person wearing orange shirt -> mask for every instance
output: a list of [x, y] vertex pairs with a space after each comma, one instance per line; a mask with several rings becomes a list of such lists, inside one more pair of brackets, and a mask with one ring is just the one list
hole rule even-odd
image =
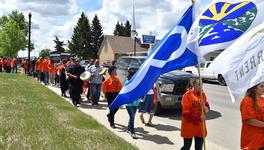
[[59, 75], [60, 82], [58, 83], [60, 83], [61, 95], [62, 96], [67, 97], [66, 92], [68, 89], [69, 88], [68, 83], [66, 77], [66, 69], [65, 71], [67, 61], [65, 60], [63, 60], [62, 63], [62, 65], [58, 67], [57, 68]]
[[50, 84], [54, 86], [55, 84], [55, 76], [56, 70], [55, 66], [54, 61], [50, 59], [48, 62], [48, 70], [50, 82]]
[[39, 76], [40, 72], [40, 66], [39, 68], [40, 64], [40, 60], [39, 58], [36, 62], [34, 67], [36, 72], [37, 79], [40, 80]]
[[49, 59], [47, 57], [43, 60], [42, 64], [42, 68], [44, 75], [44, 84], [47, 85], [48, 85], [49, 81], [49, 76], [48, 69]]
[[28, 74], [29, 68], [29, 63], [28, 59], [25, 59], [23, 62], [24, 73], [27, 74]]
[[[102, 87], [103, 92], [107, 100], [108, 104], [108, 107], [111, 104], [121, 90], [122, 89], [122, 85], [120, 81], [116, 75], [116, 69], [118, 69], [114, 66], [111, 66], [108, 70], [108, 72], [110, 76], [103, 82]], [[114, 117], [116, 113], [118, 110], [118, 108], [112, 110], [107, 114], [108, 120], [112, 129], [116, 128], [115, 125], [114, 121]]]
[[6, 63], [6, 69], [7, 73], [11, 73], [11, 60], [8, 56]]
[[[209, 105], [205, 94], [202, 90], [201, 85], [202, 87], [202, 82], [200, 85], [199, 83], [199, 79], [191, 79], [189, 84], [191, 85], [191, 88], [189, 87], [183, 96], [182, 101], [182, 113], [181, 134], [182, 138], [183, 136], [184, 143], [183, 148], [182, 146], [181, 150], [190, 150], [190, 149], [193, 137], [195, 140], [195, 150], [202, 150], [203, 144], [203, 131], [202, 122], [204, 122], [205, 136], [207, 135], [205, 117], [205, 112], [206, 114], [209, 110]], [[203, 110], [203, 114], [202, 116], [202, 112]], [[201, 97], [202, 94], [202, 99]]]
[[247, 90], [246, 95], [242, 101], [241, 100], [240, 108], [242, 120], [241, 141], [241, 149], [246, 150], [264, 150], [264, 82], [260, 83]]
[[3, 67], [3, 71], [5, 71], [6, 72], [7, 60], [6, 56], [5, 58], [4, 56], [2, 62]]
[[17, 60], [15, 56], [12, 60], [12, 71], [13, 73], [17, 73]]

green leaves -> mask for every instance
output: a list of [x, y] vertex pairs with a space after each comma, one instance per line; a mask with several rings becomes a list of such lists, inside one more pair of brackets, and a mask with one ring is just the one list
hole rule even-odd
[[14, 57], [17, 53], [19, 50], [24, 49], [27, 45], [27, 41], [25, 37], [25, 33], [23, 29], [22, 31], [19, 26], [15, 20], [11, 19], [9, 19], [4, 25], [2, 29], [0, 31], [0, 48], [3, 54], [8, 56], [10, 57]]
[[[20, 12], [20, 14], [17, 10], [13, 10], [8, 16], [4, 16], [0, 17], [0, 55], [5, 55], [11, 57], [12, 57], [16, 56], [18, 51], [21, 50], [25, 49], [27, 46], [27, 41], [26, 37], [28, 32], [28, 26], [25, 20], [25, 19], [24, 15]], [[34, 47], [33, 44], [32, 47]]]
[[44, 49], [40, 51], [42, 52], [39, 53], [39, 57], [45, 58], [47, 55], [48, 57], [51, 50], [49, 49]]

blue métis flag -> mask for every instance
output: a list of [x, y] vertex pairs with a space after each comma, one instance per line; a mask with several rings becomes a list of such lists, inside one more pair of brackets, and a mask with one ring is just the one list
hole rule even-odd
[[146, 94], [157, 79], [161, 75], [167, 72], [177, 69], [183, 68], [187, 66], [197, 65], [197, 57], [195, 53], [187, 48], [187, 37], [193, 22], [192, 21], [192, 5], [185, 13], [173, 29], [166, 34], [165, 36], [151, 52], [139, 69], [129, 82], [125, 84], [119, 94], [109, 107], [111, 109], [116, 108], [124, 104], [130, 103], [146, 95]]

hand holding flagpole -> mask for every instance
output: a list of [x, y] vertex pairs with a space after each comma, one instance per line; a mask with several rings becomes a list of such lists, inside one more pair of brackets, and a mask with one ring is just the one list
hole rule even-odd
[[198, 71], [199, 81], [200, 93], [200, 97], [201, 111], [201, 117], [204, 117], [204, 120], [202, 120], [202, 128], [203, 136], [204, 146], [204, 150], [206, 150], [206, 146], [205, 133], [205, 116], [204, 103], [202, 95], [203, 90], [202, 85], [202, 80], [200, 72], [200, 63], [198, 63], [198, 69], [197, 67]]

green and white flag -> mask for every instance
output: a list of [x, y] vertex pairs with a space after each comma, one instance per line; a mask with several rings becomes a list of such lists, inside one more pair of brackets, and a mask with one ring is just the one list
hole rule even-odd
[[196, 18], [191, 30], [193, 36], [188, 37], [188, 43], [197, 43], [193, 49], [197, 49], [201, 56], [203, 56], [213, 51], [220, 50], [224, 50], [234, 42], [242, 35], [263, 22], [264, 14], [264, 0], [214, 0], [210, 1], [198, 0], [195, 4], [194, 10], [195, 18]]

